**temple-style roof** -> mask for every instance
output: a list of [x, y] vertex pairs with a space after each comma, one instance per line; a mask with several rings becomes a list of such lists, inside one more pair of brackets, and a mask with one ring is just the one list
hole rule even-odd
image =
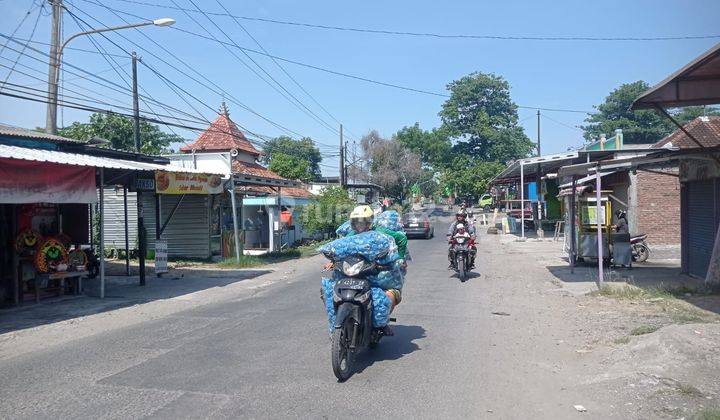
[[228, 151], [235, 149], [258, 157], [261, 153], [256, 149], [239, 129], [235, 123], [230, 119], [227, 107], [223, 101], [220, 111], [220, 114], [193, 144], [180, 148], [181, 152], [186, 153], [190, 153], [194, 151], [199, 153], [206, 152], [221, 152]]

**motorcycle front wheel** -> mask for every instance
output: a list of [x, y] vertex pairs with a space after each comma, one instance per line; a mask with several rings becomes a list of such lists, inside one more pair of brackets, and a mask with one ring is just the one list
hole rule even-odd
[[458, 272], [460, 279], [463, 283], [466, 279], [466, 261], [464, 257], [461, 257], [457, 259], [457, 264]]
[[643, 243], [633, 244], [633, 249], [635, 256], [635, 260], [638, 262], [644, 262], [649, 258], [650, 252], [649, 248], [644, 244]]
[[352, 354], [348, 348], [348, 343], [346, 331], [346, 327], [344, 326], [341, 328], [336, 328], [332, 334], [331, 356], [333, 371], [339, 382], [344, 382], [351, 376], [352, 360]]

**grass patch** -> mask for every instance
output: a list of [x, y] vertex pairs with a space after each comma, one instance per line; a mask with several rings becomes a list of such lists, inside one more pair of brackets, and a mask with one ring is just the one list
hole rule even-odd
[[239, 262], [234, 258], [228, 258], [216, 264], [221, 268], [233, 269], [258, 267], [268, 264], [277, 263], [299, 258], [304, 258], [317, 254], [316, 248], [329, 241], [320, 241], [281, 251], [276, 251], [262, 255], [252, 256], [254, 255], [242, 255]]
[[701, 411], [694, 416], [693, 415], [693, 419], [698, 420], [720, 420], [720, 408], [708, 408]]
[[644, 325], [643, 325], [633, 329], [630, 333], [630, 335], [636, 336], [648, 334], [652, 333], [658, 330], [660, 328], [656, 326]]
[[703, 394], [699, 389], [692, 385], [683, 383], [679, 383], [677, 386], [678, 391], [682, 394], [684, 395], [693, 396], [703, 396]]
[[630, 342], [630, 338], [629, 336], [625, 336], [625, 337], [616, 338], [613, 342], [617, 345], [627, 344]]

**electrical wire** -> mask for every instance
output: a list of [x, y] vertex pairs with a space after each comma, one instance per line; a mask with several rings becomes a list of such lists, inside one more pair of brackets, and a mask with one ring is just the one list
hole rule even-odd
[[[165, 64], [174, 70], [220, 96], [227, 98], [233, 103], [237, 105], [283, 131], [291, 135], [296, 135], [300, 137], [304, 137], [302, 134], [288, 128], [264, 116], [240, 101], [224, 89], [198, 71], [171, 51], [166, 48], [140, 30], [136, 28], [137, 32], [164, 51], [168, 55], [172, 57], [185, 67], [214, 87], [211, 87], [168, 62], [152, 52], [119, 33], [117, 34], [126, 40]], [[108, 10], [124, 22], [129, 24], [129, 22], [121, 16], [113, 9], [108, 7], [103, 4], [90, 1], [85, 1], [104, 8]], [[74, 7], [79, 10], [75, 5]], [[88, 15], [85, 11], [84, 14]]]
[[[253, 71], [258, 77], [275, 90], [296, 107], [334, 134], [339, 134], [336, 128], [326, 122], [309, 108], [260, 65], [257, 61], [252, 58], [247, 52], [240, 49], [241, 52], [271, 80], [276, 84], [274, 85], [261, 76], [243, 60], [230, 50], [223, 44], [224, 48], [227, 50], [244, 65]], [[229, 35], [213, 20], [209, 16], [204, 15], [209, 22], [214, 26], [237, 48], [240, 48]], [[189, 18], [204, 30], [216, 41], [220, 41], [206, 28], [195, 19], [187, 12], [184, 12]], [[204, 13], [193, 0], [189, 0], [196, 8], [200, 13]], [[275, 85], [283, 91], [279, 92]], [[175, 0], [170, 0], [176, 5]]]
[[[170, 29], [184, 33], [193, 36], [218, 43], [222, 45], [231, 46], [247, 52], [272, 58], [299, 66], [308, 68], [334, 75], [392, 88], [433, 96], [445, 98], [451, 97], [449, 94], [430, 91], [377, 80], [361, 76], [346, 73], [298, 61], [277, 56], [223, 41], [192, 31], [175, 26], [171, 26]], [[537, 106], [517, 105], [518, 108], [527, 109], [538, 109], [551, 112], [584, 113], [582, 114], [593, 113], [591, 111], [571, 109], [549, 108]], [[109, 10], [139, 19], [147, 19], [132, 13], [116, 9], [92, 0], [80, 0], [85, 2], [92, 3]]]
[[571, 125], [564, 123], [546, 115], [541, 114], [541, 118], [542, 117], [562, 126], [566, 127], [570, 129], [578, 131], [584, 133], [584, 130], [581, 129], [575, 126], [571, 126]]
[[[19, 30], [35, 8], [38, 7], [34, 0], [33, 0], [30, 7], [27, 11], [23, 16], [21, 20], [15, 28], [10, 36], [14, 36], [17, 32]], [[6, 41], [0, 49], [0, 56], [1, 56], [5, 49], [9, 41]]]
[[[225, 13], [209, 12], [204, 13], [213, 16], [222, 16], [245, 20], [300, 27], [328, 30], [386, 35], [395, 35], [417, 37], [425, 37], [445, 39], [470, 39], [493, 40], [530, 41], [649, 41], [701, 40], [706, 39], [718, 39], [720, 35], [663, 36], [659, 37], [600, 37], [578, 36], [528, 36], [461, 34], [446, 34], [426, 32], [415, 32], [338, 26], [289, 21], [256, 17], [233, 15], [226, 11]], [[182, 11], [197, 12], [193, 10], [180, 7], [135, 0], [116, 0], [127, 3], [162, 8]]]
[[[29, 42], [26, 42], [22, 47], [22, 48], [12, 65], [8, 73], [0, 86], [0, 92], [2, 90], [14, 71], [16, 66], [18, 62], [24, 54], [24, 53], [28, 46]], [[42, 15], [42, 11], [44, 7], [44, 4], [42, 4], [39, 10], [30, 35], [28, 40], [32, 40], [35, 34], [40, 18]]]

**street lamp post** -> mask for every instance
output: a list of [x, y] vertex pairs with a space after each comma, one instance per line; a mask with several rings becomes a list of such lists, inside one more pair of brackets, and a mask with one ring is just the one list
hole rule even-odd
[[55, 0], [53, 3], [53, 24], [51, 48], [49, 64], [48, 85], [48, 102], [46, 120], [46, 132], [50, 134], [57, 134], [57, 104], [59, 72], [64, 48], [74, 39], [81, 36], [98, 33], [114, 31], [153, 25], [156, 26], [169, 26], [175, 23], [175, 20], [170, 18], [163, 18], [145, 22], [104, 28], [92, 29], [75, 34], [69, 37], [62, 45], [58, 47], [59, 38], [55, 28], [59, 28], [60, 15], [63, 7], [61, 0]]

